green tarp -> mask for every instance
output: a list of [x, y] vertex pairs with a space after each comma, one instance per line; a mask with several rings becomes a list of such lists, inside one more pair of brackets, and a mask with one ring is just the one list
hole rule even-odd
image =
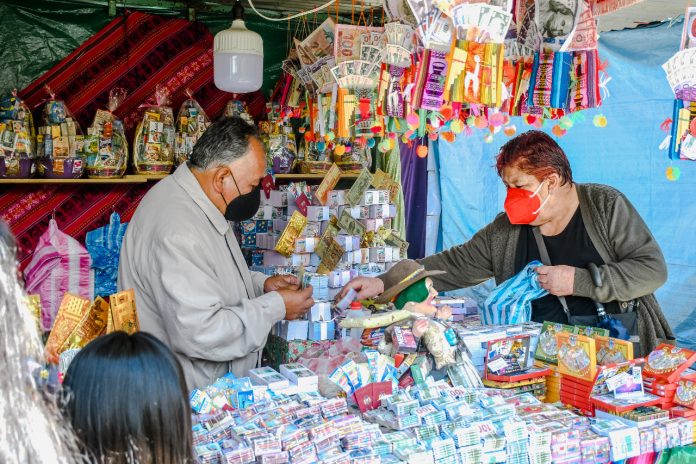
[[[70, 0], [5, 0], [0, 3], [0, 89], [0, 96], [14, 88], [22, 89], [40, 76], [112, 20], [105, 5], [92, 5]], [[281, 75], [281, 62], [287, 55], [287, 22], [270, 22], [251, 15], [247, 12], [246, 26], [259, 33], [264, 40], [264, 80], [262, 89], [267, 96]], [[213, 34], [231, 25], [230, 6], [225, 8], [216, 7], [214, 12], [197, 12], [196, 19], [204, 23]], [[171, 10], [164, 9], [142, 9], [147, 12], [168, 16], [185, 17], [183, 9]], [[156, 2], [151, 4], [166, 4], [175, 2]], [[118, 8], [118, 14], [122, 13], [124, 9]]]

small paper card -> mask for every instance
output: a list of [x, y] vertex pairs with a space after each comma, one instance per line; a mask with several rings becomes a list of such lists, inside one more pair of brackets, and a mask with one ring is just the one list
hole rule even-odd
[[268, 174], [263, 178], [262, 183], [262, 187], [266, 197], [268, 200], [270, 197], [270, 193], [275, 187], [275, 183], [272, 175]]

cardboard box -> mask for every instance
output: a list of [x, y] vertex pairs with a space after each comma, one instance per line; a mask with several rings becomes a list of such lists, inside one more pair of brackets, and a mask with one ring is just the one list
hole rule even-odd
[[345, 196], [347, 192], [344, 190], [333, 190], [328, 192], [327, 197], [327, 201], [326, 206], [333, 207], [342, 206], [347, 204]]
[[308, 339], [314, 341], [320, 341], [331, 340], [335, 339], [335, 324], [333, 320], [329, 321], [309, 322], [309, 332]]
[[296, 240], [295, 247], [295, 253], [313, 253], [318, 242], [320, 238], [313, 236], [309, 237], [300, 237]]
[[316, 387], [318, 384], [318, 376], [301, 364], [297, 363], [293, 363], [289, 364], [280, 364], [280, 373], [288, 379], [294, 384], [300, 387], [312, 386]]
[[278, 322], [276, 326], [276, 335], [281, 338], [288, 341], [293, 340], [307, 340], [309, 321], [300, 320], [288, 321], [284, 320]]
[[324, 322], [332, 320], [331, 307], [331, 303], [327, 301], [315, 301], [315, 303], [310, 310], [309, 316], [311, 322]]
[[369, 206], [368, 218], [373, 219], [381, 219], [394, 217], [391, 214], [391, 210], [390, 205], [386, 204], [382, 204], [378, 205], [373, 205]]
[[329, 207], [325, 206], [309, 206], [307, 209], [307, 217], [308, 221], [329, 221]]
[[288, 198], [288, 192], [286, 191], [272, 190], [270, 193], [270, 197], [268, 200], [268, 204], [275, 207], [285, 207], [289, 205]]
[[277, 391], [289, 387], [290, 381], [272, 368], [267, 366], [262, 368], [251, 369], [249, 372], [249, 376], [252, 381], [253, 382], [259, 385], [266, 385], [270, 390]]
[[293, 253], [290, 257], [286, 257], [272, 250], [266, 250], [264, 253], [264, 257], [263, 266], [292, 266], [296, 267], [303, 266], [310, 266], [310, 253]]

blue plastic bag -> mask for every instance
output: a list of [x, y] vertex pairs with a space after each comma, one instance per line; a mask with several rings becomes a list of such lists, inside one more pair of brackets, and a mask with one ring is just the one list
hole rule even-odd
[[532, 311], [531, 302], [548, 294], [548, 291], [540, 287], [535, 269], [543, 264], [538, 261], [533, 261], [526, 265], [524, 269], [492, 290], [484, 304], [484, 309], [481, 315], [482, 325], [518, 324], [530, 321]]
[[91, 231], [86, 234], [86, 247], [92, 259], [92, 266], [95, 278], [94, 283], [94, 295], [97, 296], [107, 297], [117, 292], [117, 281], [120, 251], [124, 235], [127, 227], [127, 223], [120, 223], [120, 214], [113, 212], [110, 218], [110, 224]]

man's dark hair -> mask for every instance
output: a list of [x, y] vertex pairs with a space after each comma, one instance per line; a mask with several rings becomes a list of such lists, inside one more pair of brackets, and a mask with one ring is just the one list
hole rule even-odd
[[239, 117], [224, 117], [214, 123], [207, 129], [194, 146], [190, 159], [191, 166], [204, 170], [229, 164], [247, 153], [250, 137], [258, 137], [257, 128]]

